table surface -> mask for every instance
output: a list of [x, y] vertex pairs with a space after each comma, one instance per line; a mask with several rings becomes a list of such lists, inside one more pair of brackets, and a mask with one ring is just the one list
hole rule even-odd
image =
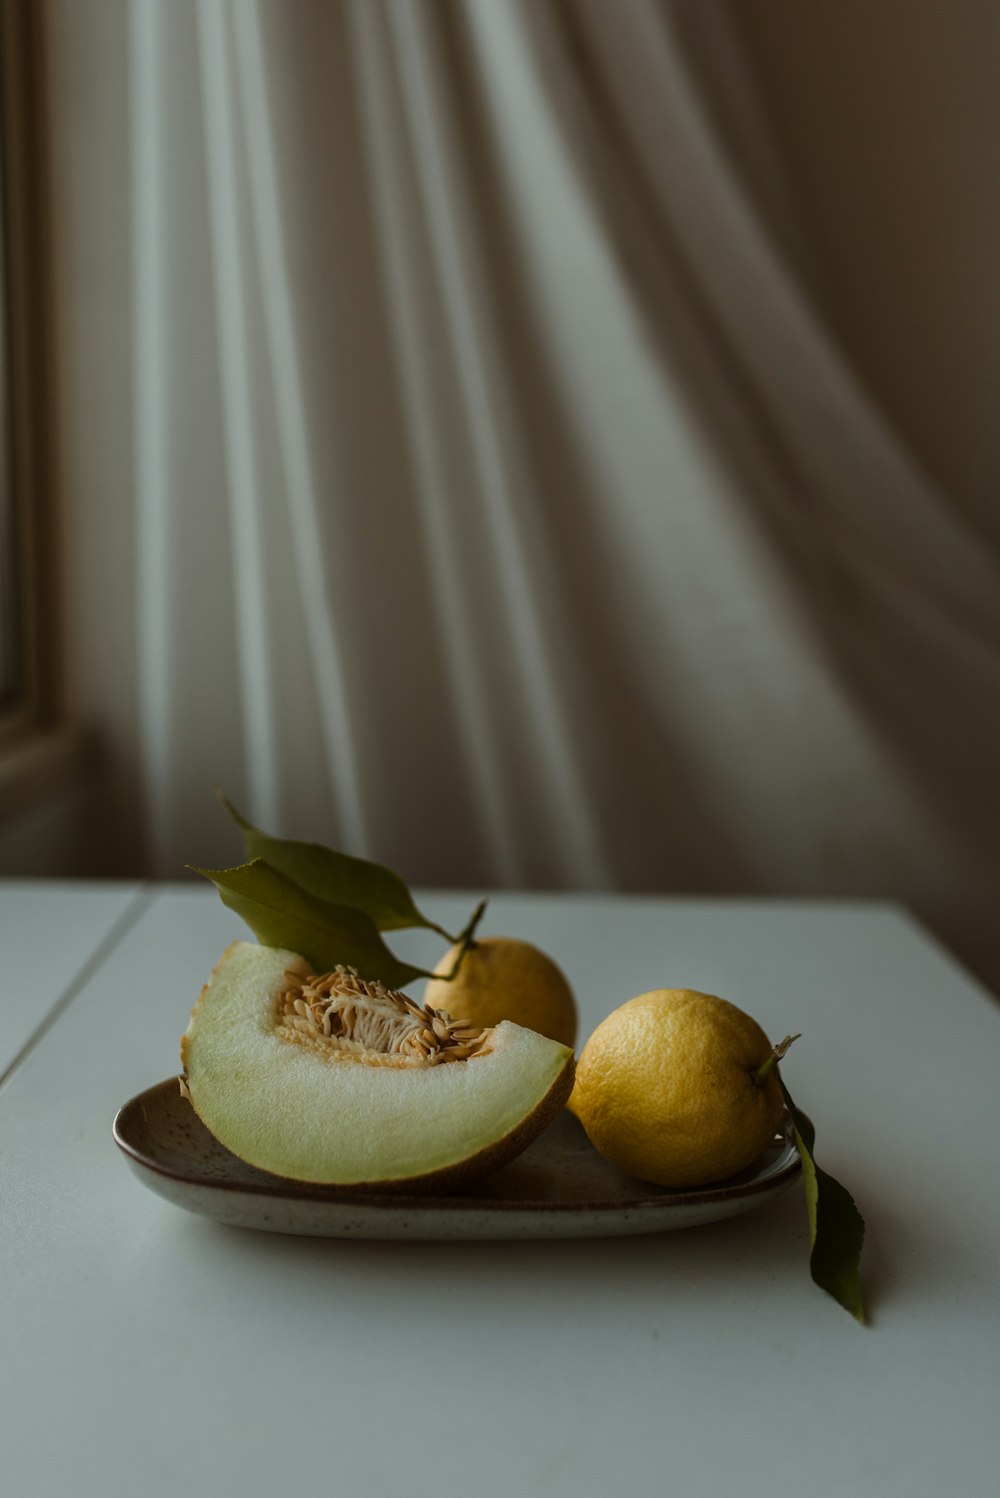
[[[69, 1002], [93, 966], [98, 965], [145, 899], [140, 884], [119, 882], [83, 886], [72, 881], [0, 883], [0, 950], [3, 954], [4, 996], [0, 1003], [0, 1078], [24, 1055], [49, 1021], [54, 1007]], [[58, 930], [59, 940], [51, 937]]]
[[[816, 1121], [818, 1160], [853, 1190], [869, 1226], [862, 1276], [872, 1324], [862, 1329], [809, 1280], [804, 1202], [798, 1186], [752, 1214], [681, 1233], [594, 1241], [408, 1244], [291, 1238], [223, 1227], [175, 1208], [137, 1182], [110, 1141], [111, 1118], [127, 1097], [178, 1069], [177, 1042], [198, 989], [227, 942], [246, 933], [208, 888], [0, 884], [0, 932], [17, 976], [0, 998], [8, 1073], [0, 1094], [0, 1433], [5, 1491], [29, 1498], [75, 1493], [173, 1498], [180, 1491], [246, 1498], [282, 1491], [430, 1495], [585, 1495], [627, 1491], [853, 1498], [994, 1493], [1000, 1449], [1000, 1300], [996, 1278], [1000, 1196], [1000, 1009], [905, 913], [890, 904], [495, 895], [484, 928], [538, 942], [564, 966], [581, 1004], [581, 1041], [613, 1006], [652, 986], [691, 986], [723, 994], [755, 1015], [771, 1035], [804, 1032], [783, 1068], [791, 1090]], [[460, 923], [470, 898], [426, 893], [420, 903], [440, 921]], [[437, 955], [420, 934], [393, 942], [409, 958]]]

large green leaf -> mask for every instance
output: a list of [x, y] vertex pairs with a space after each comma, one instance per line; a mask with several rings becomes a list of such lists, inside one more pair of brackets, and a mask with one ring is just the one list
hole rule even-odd
[[417, 927], [433, 930], [452, 943], [460, 940], [426, 917], [419, 911], [404, 880], [385, 866], [345, 854], [316, 843], [273, 837], [255, 827], [219, 792], [220, 801], [241, 830], [248, 859], [261, 858], [294, 881], [306, 891], [323, 900], [366, 912], [380, 931]]
[[364, 979], [378, 979], [396, 990], [422, 976], [431, 976], [426, 970], [399, 961], [385, 944], [367, 912], [320, 899], [263, 859], [257, 857], [246, 864], [226, 870], [193, 869], [214, 883], [225, 904], [243, 918], [263, 945], [287, 948], [305, 957], [315, 971], [326, 972], [341, 964], [355, 968]]
[[835, 1179], [816, 1165], [813, 1153], [815, 1133], [812, 1123], [796, 1106], [779, 1074], [781, 1089], [792, 1119], [795, 1141], [802, 1162], [810, 1235], [810, 1270], [814, 1282], [832, 1296], [862, 1324], [866, 1318], [859, 1285], [859, 1266], [865, 1231], [864, 1220], [849, 1192]]

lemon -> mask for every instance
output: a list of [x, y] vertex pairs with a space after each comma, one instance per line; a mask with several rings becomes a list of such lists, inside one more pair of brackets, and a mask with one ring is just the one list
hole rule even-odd
[[506, 1019], [570, 1047], [574, 1046], [577, 1027], [577, 1011], [572, 989], [558, 965], [538, 948], [528, 942], [512, 938], [495, 936], [478, 939], [469, 946], [455, 979], [446, 982], [442, 975], [452, 970], [459, 950], [454, 946], [437, 965], [424, 993], [424, 1002], [471, 1026], [492, 1027]]
[[642, 994], [613, 1011], [590, 1036], [579, 1060], [570, 1104], [598, 1152], [630, 1175], [670, 1187], [697, 1186], [719, 1181], [749, 1166], [767, 1147], [783, 1115], [783, 1098], [772, 1066], [759, 1081], [754, 1075], [772, 1056], [771, 1044], [758, 1024], [738, 1007], [718, 997], [687, 989], [659, 989]]

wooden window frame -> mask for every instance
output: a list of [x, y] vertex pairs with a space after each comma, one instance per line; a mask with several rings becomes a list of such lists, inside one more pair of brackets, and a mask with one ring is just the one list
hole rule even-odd
[[7, 477], [13, 502], [14, 586], [19, 649], [16, 690], [0, 710], [0, 815], [8, 811], [66, 772], [76, 758], [77, 736], [68, 725], [63, 652], [64, 590], [57, 540], [54, 380], [48, 142], [44, 55], [44, 7], [35, 0], [0, 0], [0, 184], [6, 380], [6, 408], [0, 415], [7, 427]]

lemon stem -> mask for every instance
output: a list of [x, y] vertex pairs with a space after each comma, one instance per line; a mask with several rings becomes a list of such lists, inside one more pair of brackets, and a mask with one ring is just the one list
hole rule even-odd
[[786, 1036], [783, 1040], [774, 1047], [769, 1057], [752, 1074], [755, 1085], [762, 1086], [768, 1075], [782, 1059], [793, 1042], [800, 1038], [800, 1034]]
[[467, 952], [476, 945], [474, 939], [475, 931], [482, 916], [486, 909], [487, 901], [483, 899], [476, 908], [471, 919], [459, 939], [459, 949], [451, 969], [447, 974], [442, 975], [446, 981], [452, 981], [456, 976]]

